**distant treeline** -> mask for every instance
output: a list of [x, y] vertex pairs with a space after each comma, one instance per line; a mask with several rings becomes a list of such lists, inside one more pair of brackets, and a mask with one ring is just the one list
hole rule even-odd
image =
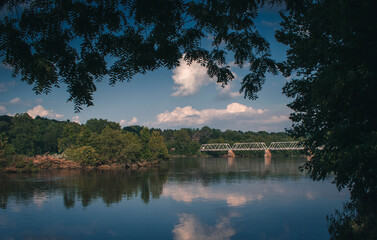
[[[184, 128], [177, 130], [169, 129], [165, 130], [149, 128], [136, 125], [122, 128], [118, 123], [102, 119], [89, 119], [84, 125], [69, 121], [58, 121], [40, 117], [32, 118], [26, 112], [13, 117], [5, 115], [0, 117], [0, 166], [7, 166], [17, 155], [28, 156], [47, 154], [62, 154], [67, 158], [79, 162], [83, 165], [96, 165], [116, 163], [124, 163], [168, 159], [169, 155], [183, 155], [187, 156], [200, 155], [208, 155], [218, 156], [224, 154], [224, 152], [199, 153], [200, 144], [211, 143], [227, 143], [232, 144], [236, 142], [264, 142], [268, 144], [274, 141], [288, 141], [292, 140], [286, 133], [247, 132], [229, 130], [223, 131], [205, 126], [200, 129]], [[248, 152], [236, 152], [237, 155], [246, 156], [262, 155], [264, 152]], [[282, 152], [277, 155], [291, 155], [291, 152]]]

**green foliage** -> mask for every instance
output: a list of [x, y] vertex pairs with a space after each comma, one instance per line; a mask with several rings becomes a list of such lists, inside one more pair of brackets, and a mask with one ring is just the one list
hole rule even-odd
[[150, 129], [147, 127], [143, 127], [140, 132], [140, 138], [142, 146], [142, 151], [141, 158], [144, 160], [148, 161], [151, 159], [152, 155], [152, 154], [150, 150], [148, 145], [150, 137], [151, 137]]
[[151, 160], [161, 159], [162, 160], [167, 160], [169, 157], [168, 151], [163, 139], [163, 138], [158, 131], [153, 131], [150, 138], [148, 143], [148, 147], [151, 153]]
[[[377, 69], [374, 63], [377, 46], [371, 43], [371, 36], [377, 35], [377, 26], [370, 22], [377, 22], [377, 16], [374, 11], [377, 6], [377, 1], [358, 1], [352, 0], [340, 1], [328, 0], [326, 1], [309, 1], [297, 12], [290, 12], [284, 15], [282, 24], [283, 29], [277, 32], [277, 39], [281, 42], [288, 45], [287, 61], [281, 63], [280, 67], [286, 76], [293, 75], [293, 80], [289, 81], [284, 88], [284, 93], [295, 100], [288, 106], [295, 111], [291, 116], [293, 127], [290, 133], [296, 137], [306, 137], [306, 146], [315, 154], [315, 158], [305, 166], [310, 170], [314, 179], [322, 179], [332, 172], [336, 173], [336, 182], [339, 189], [348, 186], [352, 194], [356, 194], [359, 189], [367, 189], [377, 195], [377, 169], [376, 165], [377, 153], [376, 149], [377, 137], [377, 108], [373, 106], [377, 99], [376, 91], [377, 87]], [[323, 150], [318, 149], [323, 146]]]
[[[376, 15], [377, 2], [373, 0], [358, 1], [354, 0], [337, 1], [333, 0], [307, 1], [300, 9], [283, 14], [282, 29], [276, 33], [277, 39], [288, 46], [287, 60], [279, 65], [286, 77], [292, 76], [292, 80], [287, 83], [283, 90], [287, 96], [293, 98], [293, 102], [289, 106], [294, 112], [290, 117], [293, 122], [293, 127], [289, 134], [295, 137], [304, 137], [306, 146], [314, 155], [311, 161], [306, 164], [305, 168], [309, 170], [313, 179], [320, 180], [332, 173], [336, 174], [335, 181], [339, 189], [346, 188], [350, 190], [352, 203], [355, 207], [352, 214], [330, 222], [332, 229], [332, 239], [376, 239], [376, 225], [377, 213], [365, 214], [360, 206], [371, 206], [377, 202], [377, 108], [374, 106], [377, 100], [377, 71], [375, 58], [377, 51], [377, 46], [374, 39], [377, 34]], [[341, 228], [346, 229], [356, 234], [339, 235]]]
[[142, 145], [140, 141], [134, 134], [130, 133], [124, 133], [120, 130], [116, 130], [106, 127], [100, 135], [94, 135], [92, 144], [95, 149], [100, 157], [109, 163], [113, 163], [117, 162], [120, 163], [124, 163], [134, 161], [138, 161], [140, 158]]
[[120, 123], [112, 122], [104, 119], [100, 119], [94, 118], [88, 120], [85, 125], [91, 132], [99, 134], [107, 127], [108, 127], [115, 130], [120, 130], [121, 128], [119, 124]]
[[12, 117], [5, 115], [1, 116], [0, 117], [0, 133], [8, 133], [10, 129], [11, 125], [11, 121]]
[[[75, 110], [79, 111], [82, 105], [93, 105], [92, 98], [96, 88], [96, 82], [101, 81], [105, 76], [109, 76], [109, 83], [113, 85], [119, 81], [129, 80], [137, 74], [165, 67], [171, 69], [179, 65], [179, 61], [182, 56], [187, 63], [197, 61], [207, 68], [207, 72], [210, 77], [216, 77], [219, 83], [225, 84], [235, 78], [226, 63], [227, 52], [233, 53], [236, 65], [243, 66], [250, 63], [250, 73], [243, 78], [242, 85], [246, 97], [254, 99], [264, 80], [266, 71], [276, 75], [275, 61], [271, 59], [269, 43], [259, 34], [254, 24], [258, 9], [265, 3], [282, 2], [277, 0], [239, 0], [235, 1], [209, 0], [200, 1], [164, 0], [136, 0], [124, 1], [120, 0], [104, 1], [100, 0], [86, 1], [48, 1], [44, 0], [24, 1], [5, 0], [1, 2], [0, 7], [2, 14], [0, 20], [0, 54], [4, 63], [12, 67], [14, 76], [20, 74], [22, 80], [31, 85], [37, 94], [51, 92], [51, 88], [65, 84], [70, 96], [68, 100], [74, 102]], [[212, 39], [208, 49], [202, 47], [201, 39]], [[111, 62], [105, 62], [109, 56], [113, 57]]]
[[74, 149], [67, 149], [65, 152], [65, 153], [69, 158], [71, 160], [78, 162], [82, 165], [87, 166], [96, 166], [100, 165], [101, 162], [98, 160], [97, 155], [95, 149], [90, 146], [84, 146]]
[[124, 134], [124, 145], [123, 152], [125, 156], [125, 158], [121, 160], [123, 163], [126, 162], [136, 162], [140, 160], [140, 157], [142, 153], [142, 145], [140, 140], [135, 134], [127, 132], [127, 133]]
[[17, 153], [21, 154], [30, 155], [36, 154], [37, 133], [38, 131], [37, 126], [32, 118], [26, 113], [16, 114], [12, 119], [12, 124], [11, 128], [9, 132], [11, 145], [13, 145]]
[[61, 138], [59, 138], [58, 143], [59, 151], [62, 152], [69, 148], [71, 148], [79, 143], [78, 141], [79, 135], [81, 132], [81, 127], [78, 123], [72, 122], [66, 122], [64, 126]]
[[133, 133], [139, 136], [140, 136], [140, 133], [143, 127], [138, 125], [131, 125], [133, 126], [128, 126], [123, 128], [124, 131]]
[[[284, 133], [251, 132], [247, 132], [228, 130], [224, 132], [218, 129], [212, 129], [206, 126], [201, 129], [191, 129], [187, 128], [178, 130], [174, 130], [168, 129], [163, 131], [162, 134], [169, 150], [169, 153], [173, 155], [184, 155], [191, 156], [199, 154], [205, 154], [215, 156], [220, 156], [226, 154], [226, 152], [218, 152], [198, 153], [201, 144], [214, 143], [227, 143], [231, 144], [238, 142], [266, 142], [266, 144], [279, 141], [292, 141], [293, 139]], [[263, 156], [264, 152], [237, 152], [237, 155], [248, 157], [253, 156]], [[295, 151], [296, 152], [289, 152], [286, 151], [282, 152], [275, 152], [273, 156], [289, 156], [297, 154], [303, 155], [303, 153]]]
[[34, 121], [37, 126], [38, 131], [37, 134], [37, 141], [36, 146], [37, 154], [47, 153], [48, 152], [53, 153], [57, 153], [58, 151], [58, 140], [61, 136], [63, 131], [64, 124], [63, 122], [59, 122], [55, 120], [51, 120], [37, 116], [34, 120]]
[[3, 167], [7, 166], [6, 154], [7, 144], [7, 138], [6, 138], [4, 133], [0, 134], [0, 168]]
[[[18, 114], [15, 120], [11, 117], [7, 120], [11, 123], [9, 131], [3, 133], [3, 137], [8, 136], [16, 142], [25, 139], [32, 139], [27, 148], [33, 151], [33, 154], [60, 153], [64, 152], [71, 159], [78, 159], [75, 156], [77, 149], [90, 146], [95, 152], [95, 160], [93, 164], [89, 163], [82, 163], [88, 165], [95, 165], [107, 163], [123, 163], [143, 161], [165, 160], [169, 158], [169, 154], [174, 155], [182, 155], [191, 156], [199, 154], [209, 154], [215, 156], [219, 156], [225, 153], [212, 152], [214, 153], [198, 153], [200, 145], [204, 143], [218, 143], [225, 142], [231, 144], [235, 142], [266, 141], [264, 142], [291, 140], [285, 133], [272, 133], [262, 132], [254, 133], [228, 130], [224, 132], [218, 129], [212, 129], [208, 127], [204, 127], [201, 129], [192, 129], [188, 128], [177, 130], [168, 129], [163, 131], [159, 129], [150, 129], [146, 127], [136, 126], [125, 127], [122, 131], [116, 123], [101, 119], [92, 119], [83, 125], [72, 122], [59, 121], [38, 117], [34, 119], [30, 118], [27, 114]], [[6, 144], [5, 153], [8, 160], [1, 165], [6, 165], [11, 162], [10, 157], [14, 154], [26, 154], [20, 151], [20, 148], [16, 149], [13, 144]], [[238, 155], [247, 156], [256, 155], [253, 153], [239, 152]], [[34, 131], [21, 131], [22, 128], [27, 130], [27, 126], [32, 126]], [[91, 132], [93, 128], [97, 132]], [[34, 135], [29, 137], [30, 132]], [[18, 118], [25, 119], [21, 121]], [[15, 130], [18, 126], [19, 130]]]

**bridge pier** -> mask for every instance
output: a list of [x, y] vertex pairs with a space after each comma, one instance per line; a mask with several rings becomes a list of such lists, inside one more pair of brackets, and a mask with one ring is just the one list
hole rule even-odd
[[264, 157], [267, 158], [271, 158], [272, 156], [272, 155], [269, 149], [265, 149], [265, 152]]
[[230, 157], [236, 157], [235, 152], [234, 154], [233, 150], [228, 150], [228, 152], [227, 156]]
[[266, 158], [266, 155], [264, 159], [265, 167], [269, 167], [271, 164], [271, 156], [269, 157], [267, 156]]

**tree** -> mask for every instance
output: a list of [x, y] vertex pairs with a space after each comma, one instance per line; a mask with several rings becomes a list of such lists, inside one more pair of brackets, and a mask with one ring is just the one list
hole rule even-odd
[[[21, 74], [23, 81], [33, 86], [36, 93], [49, 93], [54, 86], [66, 85], [70, 96], [68, 100], [75, 102], [75, 110], [79, 111], [82, 105], [93, 105], [92, 96], [96, 89], [95, 81], [102, 81], [104, 76], [109, 76], [109, 81], [112, 85], [120, 81], [128, 81], [136, 74], [163, 68], [171, 69], [179, 65], [182, 57], [189, 63], [196, 61], [206, 67], [209, 76], [216, 77], [219, 83], [226, 84], [234, 77], [226, 63], [226, 54], [231, 51], [234, 55], [235, 63], [240, 66], [250, 63], [250, 73], [244, 77], [241, 90], [245, 92], [245, 96], [254, 99], [264, 80], [266, 71], [276, 74], [276, 64], [270, 57], [269, 43], [256, 30], [254, 23], [259, 8], [265, 4], [282, 2], [278, 0], [234, 0], [230, 1], [214, 0], [195, 1], [171, 0], [90, 0], [75, 1], [63, 0], [59, 1], [47, 0], [6, 0], [0, 2], [0, 10], [2, 14], [0, 20], [0, 55], [3, 63], [13, 68], [13, 75]], [[211, 47], [207, 50], [201, 46], [201, 39], [212, 39]], [[108, 57], [112, 57], [112, 61], [105, 62]]]
[[128, 126], [123, 128], [123, 131], [130, 132], [135, 134], [139, 136], [140, 136], [140, 131], [141, 131], [143, 127], [138, 125], [131, 125], [133, 126]]
[[81, 146], [83, 147], [79, 147], [76, 149], [70, 149], [68, 152], [69, 157], [74, 161], [78, 162], [82, 165], [87, 166], [97, 166], [101, 163], [98, 159], [95, 149], [90, 146]]
[[143, 160], [147, 160], [147, 161], [151, 159], [151, 153], [148, 144], [151, 136], [150, 129], [147, 127], [143, 127], [140, 132], [140, 138], [142, 146], [142, 154], [141, 156]]
[[[352, 210], [346, 209], [351, 215], [345, 217], [341, 216], [339, 222], [333, 219], [330, 230], [334, 239], [340, 239], [348, 235], [348, 239], [377, 239], [377, 214], [375, 206], [377, 199], [377, 109], [374, 105], [377, 101], [377, 67], [375, 59], [377, 48], [375, 41], [377, 34], [377, 24], [377, 16], [375, 12], [377, 2], [370, 0], [361, 1], [353, 0], [326, 0], [322, 1], [306, 1], [300, 10], [283, 14], [282, 29], [276, 33], [277, 39], [288, 46], [287, 60], [279, 65], [286, 77], [292, 76], [293, 80], [287, 83], [283, 92], [294, 101], [288, 106], [295, 111], [290, 117], [293, 122], [291, 135], [295, 137], [305, 137], [305, 144], [315, 157], [304, 166], [311, 171], [311, 176], [316, 180], [322, 180], [331, 173], [335, 173], [335, 181], [339, 189], [346, 187], [351, 191]], [[347, 229], [351, 234], [341, 235], [341, 229]]]
[[122, 134], [120, 130], [116, 130], [109, 128], [111, 127], [106, 127], [102, 132], [101, 134], [95, 136], [92, 143], [97, 153], [103, 157], [104, 159], [110, 163], [116, 162], [118, 158], [123, 158], [122, 153], [123, 143]]
[[38, 133], [37, 127], [33, 119], [26, 113], [16, 114], [12, 119], [12, 125], [9, 134], [11, 143], [15, 149], [18, 154], [32, 155], [36, 153], [37, 131]]
[[163, 139], [163, 138], [158, 131], [153, 131], [149, 140], [148, 145], [149, 150], [150, 148], [151, 156], [151, 160], [156, 160], [160, 159], [163, 160], [167, 160], [169, 157], [168, 151]]
[[35, 124], [36, 124], [38, 129], [37, 138], [37, 146], [38, 154], [47, 153], [47, 152], [52, 153], [57, 153], [58, 151], [58, 139], [61, 138], [63, 131], [64, 126], [65, 122], [59, 122], [55, 120], [51, 120], [37, 116], [34, 120]]
[[139, 161], [142, 153], [142, 144], [140, 140], [137, 135], [134, 134], [129, 132], [126, 132], [124, 135], [124, 142], [123, 151], [126, 157], [123, 162], [135, 162]]
[[7, 164], [6, 158], [7, 142], [7, 138], [6, 138], [4, 133], [3, 133], [1, 134], [0, 135], [0, 168], [3, 167], [5, 167]]
[[141, 142], [137, 136], [131, 133], [124, 133], [120, 130], [115, 130], [107, 126], [102, 132], [102, 133], [93, 137], [92, 145], [96, 151], [97, 154], [101, 156], [101, 158], [110, 163], [118, 162], [119, 163], [123, 163], [140, 160], [139, 159], [141, 155], [142, 146]]
[[62, 152], [69, 148], [71, 148], [77, 145], [80, 132], [81, 132], [81, 127], [78, 123], [72, 122], [66, 122], [64, 128], [63, 126], [63, 130], [62, 137], [58, 139], [58, 147], [60, 152]]
[[107, 119], [100, 119], [95, 118], [87, 120], [86, 124], [85, 124], [88, 129], [92, 132], [94, 133], [101, 134], [101, 133], [107, 126], [115, 130], [120, 130], [121, 128], [119, 124], [119, 123], [114, 122], [106, 120]]

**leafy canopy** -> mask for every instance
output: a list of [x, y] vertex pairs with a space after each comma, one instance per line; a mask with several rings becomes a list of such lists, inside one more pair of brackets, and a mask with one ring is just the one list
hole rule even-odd
[[293, 126], [290, 134], [296, 137], [306, 137], [306, 146], [313, 152], [314, 158], [304, 166], [311, 171], [313, 179], [319, 180], [323, 179], [331, 173], [335, 173], [335, 181], [339, 189], [346, 187], [351, 191], [351, 202], [345, 205], [345, 210], [343, 214], [337, 213], [330, 218], [329, 225], [331, 239], [377, 239], [377, 213], [376, 209], [377, 193], [377, 109], [374, 105], [377, 101], [377, 67], [376, 62], [377, 46], [375, 40], [377, 36], [377, 16], [375, 12], [377, 1], [371, 0], [360, 1], [356, 0], [324, 0], [322, 1], [305, 1], [299, 12], [289, 12], [282, 14], [283, 20], [281, 30], [277, 32], [276, 36], [279, 41], [289, 46], [287, 53], [287, 60], [279, 66], [286, 76], [292, 76], [293, 80], [287, 83], [283, 90], [287, 96], [293, 98], [293, 102], [288, 106], [295, 111], [290, 117], [293, 122]]
[[[23, 81], [33, 86], [34, 91], [38, 94], [51, 92], [52, 87], [66, 86], [70, 96], [68, 100], [74, 102], [76, 111], [80, 110], [82, 105], [92, 106], [93, 94], [96, 90], [96, 83], [108, 78], [111, 86], [117, 82], [128, 81], [137, 74], [142, 74], [160, 68], [171, 69], [178, 66], [182, 57], [189, 63], [196, 61], [205, 66], [210, 77], [216, 77], [219, 83], [226, 84], [234, 77], [226, 63], [226, 56], [229, 51], [234, 54], [235, 63], [241, 67], [250, 63], [250, 73], [243, 78], [241, 91], [245, 91], [245, 97], [255, 99], [265, 79], [266, 72], [277, 73], [276, 63], [270, 57], [270, 45], [257, 31], [254, 24], [258, 9], [266, 3], [273, 4], [280, 0], [233, 0], [229, 1], [217, 0], [190, 1], [176, 0], [75, 0], [7, 0], [0, 2], [0, 10], [2, 14], [0, 20], [0, 55], [3, 63], [12, 67], [14, 76], [20, 74]], [[211, 46], [205, 49], [201, 44], [202, 39], [211, 39]]]

